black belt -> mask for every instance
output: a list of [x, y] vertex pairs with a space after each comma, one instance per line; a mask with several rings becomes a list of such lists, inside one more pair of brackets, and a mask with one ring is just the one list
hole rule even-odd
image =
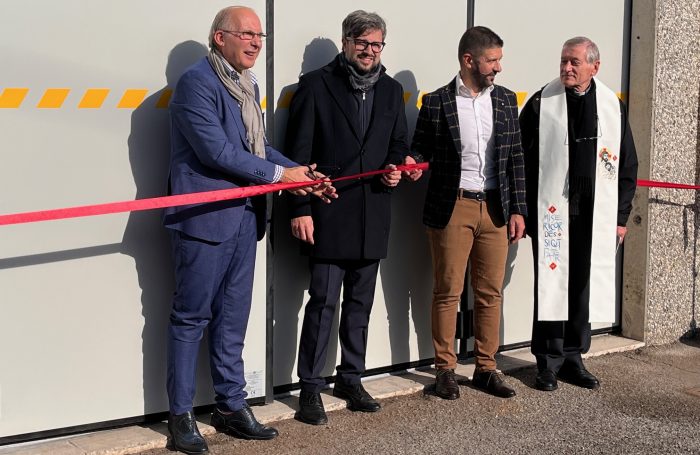
[[458, 194], [462, 198], [471, 199], [479, 201], [483, 201], [487, 200], [488, 196], [488, 192], [481, 192], [465, 190], [460, 188]]

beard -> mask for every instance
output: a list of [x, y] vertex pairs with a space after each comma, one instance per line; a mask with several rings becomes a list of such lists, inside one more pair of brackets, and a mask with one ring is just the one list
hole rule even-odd
[[493, 72], [485, 75], [480, 72], [478, 66], [475, 66], [471, 71], [472, 76], [477, 85], [480, 90], [482, 90], [491, 86], [494, 84], [494, 80], [497, 73]]
[[357, 55], [348, 60], [350, 64], [359, 74], [363, 75], [371, 72], [376, 69], [376, 67], [380, 64], [379, 60], [375, 58], [375, 59], [369, 68], [362, 65], [359, 60], [367, 57], [371, 57], [371, 55], [367, 54], [363, 52], [363, 53]]

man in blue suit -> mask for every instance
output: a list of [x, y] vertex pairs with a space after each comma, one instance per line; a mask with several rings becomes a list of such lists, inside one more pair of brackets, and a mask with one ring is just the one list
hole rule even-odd
[[[265, 197], [258, 197], [171, 208], [165, 211], [164, 224], [170, 230], [176, 278], [176, 285], [169, 325], [167, 387], [170, 407], [169, 428], [174, 448], [189, 454], [207, 453], [208, 447], [197, 428], [192, 410], [195, 387], [197, 356], [204, 329], [208, 327], [211, 369], [217, 405], [211, 422], [218, 430], [249, 439], [271, 439], [277, 436], [277, 430], [258, 423], [247, 404], [242, 353], [251, 303], [256, 243], [265, 233]], [[259, 19], [253, 10], [243, 7], [228, 7], [219, 12], [213, 22], [209, 37], [211, 51], [208, 56], [188, 69], [178, 82], [170, 105], [172, 144], [169, 185], [171, 194], [178, 194], [235, 188], [254, 184], [313, 181], [323, 175], [314, 173], [315, 165], [299, 166], [266, 143], [258, 88], [250, 69], [255, 64], [264, 36]], [[312, 193], [327, 202], [336, 195], [330, 184], [317, 182], [293, 192], [299, 195]]]

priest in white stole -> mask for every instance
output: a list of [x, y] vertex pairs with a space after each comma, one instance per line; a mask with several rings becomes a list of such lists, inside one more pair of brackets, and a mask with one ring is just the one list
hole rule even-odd
[[615, 259], [617, 248], [624, 238], [636, 185], [637, 157], [625, 107], [613, 92], [595, 77], [600, 65], [599, 52], [595, 43], [584, 37], [575, 37], [563, 43], [560, 64], [560, 76], [532, 96], [521, 112], [520, 120], [526, 169], [527, 203], [527, 234], [532, 238], [535, 269], [535, 312], [531, 350], [537, 359], [538, 373], [535, 387], [549, 392], [558, 388], [557, 379], [590, 389], [599, 387], [599, 380], [584, 367], [581, 355], [589, 350], [591, 339], [591, 322], [613, 322], [615, 315]]

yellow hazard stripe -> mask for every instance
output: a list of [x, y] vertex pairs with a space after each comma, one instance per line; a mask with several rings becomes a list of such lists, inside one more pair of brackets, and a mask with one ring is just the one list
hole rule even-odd
[[280, 108], [285, 109], [289, 108], [292, 99], [294, 94], [294, 91], [290, 90], [283, 93], [278, 100], [277, 107]]
[[64, 88], [53, 88], [51, 89], [47, 89], [37, 105], [37, 108], [47, 108], [54, 109], [61, 108], [64, 102], [70, 91], [70, 89]]
[[140, 106], [147, 94], [149, 90], [139, 89], [127, 89], [117, 105], [117, 108], [129, 108], [134, 109]]
[[[148, 89], [129, 88], [125, 90], [114, 106], [105, 104], [111, 92], [109, 88], [87, 88], [76, 106], [80, 109], [97, 109], [105, 107], [115, 107], [121, 109], [135, 109], [142, 105], [149, 93]], [[47, 88], [43, 93], [35, 107], [42, 109], [58, 109], [66, 106], [66, 100], [71, 92], [70, 88]], [[21, 88], [9, 87], [3, 89], [0, 95], [0, 108], [20, 108], [25, 100], [30, 90], [29, 88]], [[173, 93], [172, 89], [164, 88], [153, 106], [157, 108], [167, 108]], [[280, 93], [277, 103], [277, 109], [288, 109], [294, 94], [293, 89]], [[516, 92], [518, 107], [522, 108], [527, 99], [528, 92]], [[416, 98], [416, 106], [419, 110], [422, 105], [422, 98], [427, 92], [418, 91]], [[413, 92], [406, 91], [403, 96], [405, 105], [412, 100]], [[622, 100], [627, 101], [627, 92], [618, 92], [617, 96]], [[260, 103], [263, 110], [267, 108], [267, 99], [263, 98]]]
[[78, 105], [78, 109], [94, 109], [102, 107], [102, 106], [110, 91], [109, 89], [87, 89], [81, 100]]
[[21, 105], [29, 90], [28, 88], [5, 88], [0, 96], [0, 108], [17, 108]]
[[[109, 106], [106, 102], [112, 90], [107, 88], [87, 88], [76, 106], [80, 109], [97, 109], [105, 107], [115, 107], [121, 109], [135, 109], [142, 105], [149, 93], [149, 89], [138, 89], [134, 88], [125, 90], [115, 105]], [[41, 109], [57, 109], [66, 106], [65, 102], [71, 92], [70, 88], [47, 88], [43, 93], [36, 106]], [[0, 94], [0, 108], [9, 108], [16, 109], [21, 107], [29, 92], [30, 88], [4, 88]], [[155, 102], [155, 108], [167, 108], [173, 93], [172, 89], [164, 88]], [[261, 101], [262, 110], [265, 110], [267, 102], [265, 97]]]
[[159, 108], [167, 108], [169, 104], [173, 92], [172, 89], [169, 89], [165, 88], [156, 103], [156, 107]]

